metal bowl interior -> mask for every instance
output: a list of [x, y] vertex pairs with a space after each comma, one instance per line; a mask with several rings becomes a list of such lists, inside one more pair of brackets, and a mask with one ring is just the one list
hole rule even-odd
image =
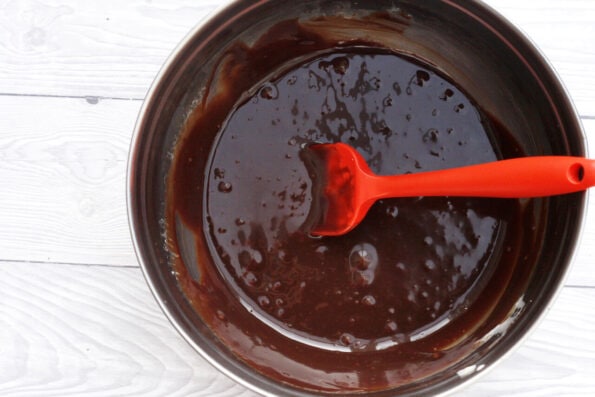
[[[143, 106], [137, 124], [130, 152], [127, 189], [130, 226], [139, 261], [151, 290], [172, 324], [193, 347], [219, 369], [240, 383], [262, 394], [305, 396], [311, 393], [269, 379], [238, 360], [230, 349], [222, 344], [196, 313], [180, 289], [170, 266], [170, 253], [164, 235], [166, 184], [174, 147], [189, 114], [202, 94], [217, 61], [228, 46], [238, 40], [249, 44], [279, 20], [295, 18], [306, 19], [322, 15], [345, 15], [355, 18], [375, 11], [406, 12], [410, 17], [410, 24], [401, 32], [377, 32], [373, 39], [388, 47], [423, 60], [453, 79], [488, 113], [503, 124], [530, 155], [585, 155], [584, 136], [576, 113], [556, 74], [533, 45], [506, 20], [478, 1], [402, 1], [264, 0], [257, 2], [247, 0], [233, 2], [196, 28], [176, 50], [158, 77]], [[560, 288], [573, 256], [581, 232], [587, 196], [581, 193], [547, 199], [547, 225], [542, 241], [535, 242], [536, 262], [526, 269], [532, 273], [528, 285], [516, 285], [522, 298], [514, 305], [501, 308], [508, 318], [482, 337], [485, 341], [471, 356], [433, 377], [395, 389], [369, 395], [420, 394], [432, 395], [447, 392], [471, 379], [498, 361], [523, 339], [543, 315]], [[357, 37], [370, 32], [348, 31], [341, 33]]]

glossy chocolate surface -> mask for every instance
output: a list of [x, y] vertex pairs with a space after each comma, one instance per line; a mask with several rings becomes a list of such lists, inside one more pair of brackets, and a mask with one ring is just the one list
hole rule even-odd
[[[360, 226], [343, 237], [311, 238], [304, 224], [311, 205], [311, 181], [299, 155], [302, 143], [343, 141], [359, 149], [374, 172], [381, 174], [409, 173], [472, 164], [523, 155], [521, 148], [501, 125], [487, 115], [452, 80], [422, 62], [364, 41], [332, 42], [304, 30], [293, 20], [277, 27], [252, 46], [234, 45], [221, 62], [218, 89], [196, 108], [176, 149], [174, 165], [168, 184], [168, 228], [172, 249], [179, 259], [173, 264], [183, 290], [212, 331], [242, 360], [264, 374], [297, 387], [321, 391], [380, 390], [428, 377], [469, 354], [478, 342], [472, 335], [477, 329], [494, 325], [483, 322], [501, 300], [516, 300], [518, 291], [508, 285], [522, 254], [543, 232], [534, 215], [542, 210], [540, 200], [513, 200], [439, 197], [382, 200], [375, 205]], [[515, 284], [522, 289], [530, 271], [521, 271]]]

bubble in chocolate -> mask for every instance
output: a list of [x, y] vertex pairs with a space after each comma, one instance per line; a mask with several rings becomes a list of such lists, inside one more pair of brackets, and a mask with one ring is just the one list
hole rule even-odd
[[349, 62], [348, 58], [344, 57], [336, 57], [332, 62], [333, 68], [336, 74], [344, 75], [347, 71], [349, 67]]
[[440, 96], [439, 98], [444, 101], [446, 101], [454, 95], [454, 92], [450, 89], [446, 89]]
[[376, 250], [374, 246], [368, 243], [361, 243], [363, 244], [358, 244], [353, 247], [349, 256], [349, 262], [351, 266], [358, 270], [366, 270], [370, 268], [375, 268], [377, 264], [378, 259]]
[[355, 339], [354, 336], [348, 333], [344, 333], [340, 336], [339, 341], [345, 346], [349, 346], [353, 343]]
[[371, 295], [367, 295], [363, 297], [361, 301], [365, 306], [374, 306], [376, 303], [376, 299]]
[[418, 70], [416, 73], [415, 78], [415, 82], [418, 86], [423, 87], [430, 79], [430, 75], [427, 71], [423, 70]]
[[268, 84], [261, 88], [260, 93], [260, 97], [264, 99], [270, 100], [275, 99], [278, 97], [278, 90], [276, 86], [271, 84]]
[[265, 308], [269, 307], [271, 303], [269, 297], [265, 295], [261, 295], [263, 296], [259, 296], [257, 299], [258, 302], [261, 307]]
[[222, 181], [218, 185], [218, 190], [223, 193], [228, 193], [232, 191], [232, 187], [231, 183]]
[[393, 333], [397, 331], [398, 327], [396, 323], [397, 322], [392, 321], [388, 321], [385, 326], [386, 331]]
[[220, 168], [215, 168], [214, 171], [214, 175], [215, 179], [223, 179], [225, 176], [225, 170]]
[[378, 264], [378, 254], [376, 249], [372, 244], [366, 243], [360, 243], [353, 246], [349, 255], [349, 262], [350, 270], [352, 273], [352, 280], [355, 285], [361, 287], [371, 285], [374, 281]]
[[242, 278], [245, 284], [250, 287], [255, 287], [259, 284], [260, 280], [257, 275], [252, 272], [248, 271], [242, 275]]

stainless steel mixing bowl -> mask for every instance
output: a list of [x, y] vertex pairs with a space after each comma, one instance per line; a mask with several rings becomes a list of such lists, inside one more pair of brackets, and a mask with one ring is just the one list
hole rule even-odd
[[[512, 132], [527, 154], [585, 155], [584, 136], [576, 113], [567, 94], [553, 70], [536, 48], [509, 22], [481, 2], [469, 0], [258, 0], [239, 0], [233, 2], [196, 27], [174, 52], [154, 83], [141, 110], [130, 151], [128, 175], [128, 205], [130, 226], [138, 258], [149, 286], [166, 315], [185, 340], [214, 366], [246, 387], [266, 395], [307, 396], [312, 392], [274, 381], [237, 359], [230, 347], [222, 344], [196, 313], [180, 289], [170, 266], [171, 256], [164, 235], [164, 217], [166, 194], [166, 181], [172, 160], [173, 149], [187, 117], [202, 94], [211, 74], [224, 50], [237, 40], [250, 43], [279, 20], [295, 18], [306, 19], [322, 15], [344, 15], [354, 18], [378, 11], [408, 15], [409, 23], [400, 30], [369, 31], [353, 29], [341, 32], [349, 37], [368, 37], [402, 53], [412, 54], [439, 69], [462, 86], [479, 105]], [[528, 284], [512, 286], [523, 290], [515, 304], [498, 309], [507, 314], [490, 331], [476, 336], [480, 342], [472, 354], [433, 377], [368, 395], [422, 394], [433, 395], [451, 391], [492, 366], [519, 344], [547, 311], [562, 284], [577, 245], [584, 218], [586, 193], [549, 198], [547, 204], [547, 225], [542, 240], [534, 244], [537, 261], [526, 268], [531, 272]]]

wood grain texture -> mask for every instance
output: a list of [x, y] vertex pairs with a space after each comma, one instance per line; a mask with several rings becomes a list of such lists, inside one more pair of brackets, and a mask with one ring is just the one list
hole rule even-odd
[[[59, 396], [72, 395], [97, 396], [134, 395], [153, 396], [251, 396], [255, 395], [217, 372], [190, 348], [167, 321], [150, 294], [139, 269], [73, 265], [18, 263], [0, 263], [0, 396]], [[595, 325], [595, 289], [565, 288], [545, 320], [521, 347], [474, 383], [456, 394], [466, 396], [500, 396], [587, 395], [593, 391], [592, 366], [595, 361], [595, 339], [591, 336]]]
[[123, 265], [137, 265], [130, 238], [126, 212], [125, 183], [128, 147], [141, 101], [102, 101], [92, 104], [83, 99], [0, 96], [0, 180], [2, 184], [0, 191], [0, 259], [13, 260]]
[[[162, 63], [188, 31], [203, 17], [228, 0], [134, 0], [129, 2], [84, 0], [0, 0], [0, 395], [12, 397], [46, 396], [177, 396], [252, 397], [256, 395], [216, 371], [183, 341], [156, 305], [138, 267], [129, 236], [125, 200], [125, 173], [129, 142], [141, 102]], [[595, 396], [595, 205], [592, 198], [580, 247], [565, 287], [545, 319], [521, 347], [479, 379], [454, 395], [468, 397], [525, 396]], [[486, 0], [535, 41], [556, 68], [582, 115], [592, 158], [595, 147], [595, 0]]]
[[[0, 58], [4, 60], [0, 76], [0, 94], [14, 94], [143, 98], [155, 75], [165, 60], [179, 42], [198, 22], [219, 5], [224, 4], [224, 0], [133, 1], [125, 2], [110, 0], [98, 2], [91, 0], [78, 1], [70, 0], [13, 0], [0, 2]], [[591, 71], [595, 62], [594, 2], [587, 0], [544, 1], [540, 0], [488, 0], [489, 4], [504, 15], [525, 32], [543, 50], [569, 88], [581, 114], [595, 116], [595, 77]]]
[[181, 338], [163, 315], [149, 291], [139, 269], [129, 269], [108, 267], [21, 263], [0, 263], [0, 396], [245, 396], [252, 395], [218, 372], [197, 355]]
[[0, 2], [0, 57], [3, 67], [0, 74], [0, 94], [13, 94], [116, 97], [121, 98], [143, 98], [154, 77], [169, 54], [194, 25], [220, 4], [221, 0], [132, 1], [56, 0], [11, 0]]

